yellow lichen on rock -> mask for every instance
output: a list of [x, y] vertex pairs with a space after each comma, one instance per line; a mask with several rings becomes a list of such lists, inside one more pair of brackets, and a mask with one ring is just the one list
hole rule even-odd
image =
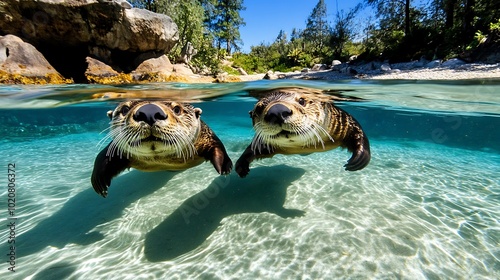
[[44, 76], [27, 76], [19, 74], [13, 74], [5, 72], [0, 70], [0, 84], [24, 84], [28, 85], [33, 84], [37, 85], [54, 84], [69, 84], [73, 83], [73, 79], [67, 79], [58, 74], [51, 73]]
[[85, 75], [86, 78], [88, 83], [95, 84], [126, 84], [133, 83], [134, 81], [130, 74], [127, 74], [121, 73], [117, 75], [107, 76], [98, 76], [86, 74]]

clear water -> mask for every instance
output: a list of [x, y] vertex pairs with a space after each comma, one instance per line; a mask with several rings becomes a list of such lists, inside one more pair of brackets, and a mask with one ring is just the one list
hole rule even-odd
[[[350, 81], [330, 83], [307, 81], [263, 82], [211, 85], [161, 84], [115, 87], [86, 85], [35, 87], [0, 86], [0, 161], [2, 168], [0, 198], [1, 221], [0, 234], [0, 279], [363, 279], [500, 279], [500, 81], [427, 82], [403, 81], [381, 82]], [[344, 95], [364, 98], [362, 102], [338, 103], [361, 123], [371, 142], [372, 160], [368, 167], [359, 172], [347, 172], [341, 167], [349, 157], [348, 151], [336, 150], [304, 156], [278, 156], [253, 163], [250, 175], [242, 180], [234, 172], [228, 177], [218, 176], [209, 162], [186, 171], [146, 173], [132, 170], [115, 178], [106, 199], [94, 193], [89, 180], [102, 132], [109, 124], [105, 113], [120, 100], [131, 96], [146, 98], [162, 96], [187, 98], [203, 109], [202, 117], [220, 137], [234, 163], [251, 140], [253, 133], [248, 112], [255, 102], [247, 90], [296, 85], [325, 89], [337, 89]], [[15, 252], [15, 273], [8, 272], [9, 232], [7, 165], [16, 163]], [[90, 99], [97, 94], [104, 94], [104, 98]]]

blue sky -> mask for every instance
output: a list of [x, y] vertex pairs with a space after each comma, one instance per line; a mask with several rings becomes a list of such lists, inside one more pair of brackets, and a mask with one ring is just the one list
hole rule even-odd
[[[307, 19], [318, 2], [318, 0], [244, 0], [243, 4], [247, 9], [239, 13], [246, 23], [245, 26], [240, 27], [240, 35], [243, 42], [242, 51], [248, 54], [251, 46], [259, 45], [261, 42], [270, 43], [274, 42], [280, 30], [284, 30], [289, 37], [293, 28], [301, 29], [305, 28]], [[363, 0], [325, 0], [329, 21], [333, 22], [337, 9], [347, 11], [355, 6]], [[360, 14], [367, 14], [363, 10]]]

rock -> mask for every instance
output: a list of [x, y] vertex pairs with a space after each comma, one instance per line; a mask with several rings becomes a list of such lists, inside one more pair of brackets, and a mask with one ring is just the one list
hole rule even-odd
[[385, 72], [391, 71], [392, 69], [390, 65], [386, 63], [385, 63], [380, 66], [380, 70], [384, 71]]
[[70, 83], [71, 81], [63, 78], [34, 46], [13, 35], [8, 35], [4, 36], [0, 36], [0, 82], [5, 83], [16, 83], [16, 81], [23, 83]]
[[272, 72], [274, 71], [269, 70], [265, 75], [263, 78], [264, 79], [270, 80], [274, 80], [279, 79], [279, 76], [274, 73]]
[[341, 61], [337, 60], [333, 60], [331, 66], [333, 67], [337, 65], [341, 65], [343, 63]]
[[86, 61], [88, 65], [85, 75], [95, 76], [102, 77], [107, 77], [116, 76], [120, 74], [112, 68], [112, 67], [96, 59], [87, 56]]
[[182, 49], [180, 58], [178, 62], [181, 63], [189, 64], [193, 56], [197, 54], [198, 51], [196, 50], [190, 42], [186, 42], [188, 43]]
[[241, 82], [242, 80], [238, 77], [231, 75], [230, 75], [226, 72], [224, 72], [217, 75], [215, 80], [213, 81], [216, 83], [224, 83], [237, 82]]
[[357, 67], [359, 69], [362, 71], [372, 71], [380, 69], [381, 65], [383, 65], [379, 62], [369, 62], [365, 64], [363, 64]]
[[122, 0], [116, 0], [114, 1], [118, 3], [125, 9], [131, 9], [133, 7], [129, 2]]
[[348, 66], [346, 67], [345, 67], [341, 69], [340, 73], [345, 74], [349, 74], [354, 75], [358, 74], [358, 71], [353, 68], [349, 66]]
[[154, 58], [150, 58], [144, 61], [133, 71], [131, 73], [134, 79], [140, 80], [140, 76], [154, 73], [168, 76], [174, 71], [174, 67], [166, 55], [162, 55], [162, 56]]
[[441, 67], [445, 67], [454, 68], [467, 63], [457, 58], [453, 58], [446, 61], [441, 64]]
[[130, 83], [132, 80], [131, 76], [126, 74], [122, 74], [116, 71], [110, 66], [96, 59], [87, 56], [86, 61], [88, 65], [85, 74], [88, 83], [113, 84]]
[[411, 70], [417, 68], [417, 61], [411, 61], [409, 62], [395, 63], [391, 65], [392, 70], [393, 69], [398, 68], [396, 69]]
[[137, 56], [146, 52], [168, 53], [178, 40], [178, 29], [175, 23], [168, 16], [151, 12], [143, 9], [132, 8], [128, 2], [120, 0], [109, 1], [99, 0], [70, 0], [66, 1], [52, 0], [2, 0], [0, 7], [0, 33], [17, 35], [37, 48], [54, 67], [63, 75], [84, 79], [84, 73], [86, 69], [85, 58], [89, 56], [95, 57], [114, 68], [119, 68], [125, 71], [131, 71], [138, 65], [131, 65]]
[[432, 61], [431, 61], [426, 64], [425, 65], [426, 68], [435, 68], [440, 66], [441, 64], [441, 60], [434, 60]]
[[246, 71], [241, 67], [238, 67], [237, 70], [240, 74], [240, 75], [244, 75], [244, 76], [248, 75]]
[[301, 71], [301, 73], [307, 73], [311, 70], [308, 68], [303, 68]]
[[[346, 64], [342, 63], [333, 65], [333, 64], [332, 62], [332, 67], [330, 68], [334, 71], [338, 71], [339, 72], [344, 68], [346, 67]], [[340, 62], [339, 60], [338, 62]]]
[[179, 75], [187, 76], [191, 76], [194, 75], [194, 74], [191, 68], [189, 68], [189, 66], [185, 64], [174, 64], [173, 67], [173, 72], [174, 72]]
[[421, 57], [417, 63], [416, 64], [417, 67], [423, 67], [427, 65], [427, 64], [431, 61], [427, 60], [425, 56], [421, 56]]
[[327, 70], [328, 68], [326, 64], [315, 64], [312, 68], [311, 70], [314, 71]]

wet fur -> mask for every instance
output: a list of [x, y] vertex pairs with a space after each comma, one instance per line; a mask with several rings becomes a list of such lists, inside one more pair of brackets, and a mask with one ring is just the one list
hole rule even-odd
[[[331, 97], [320, 93], [298, 88], [287, 88], [274, 90], [262, 96], [250, 113], [255, 131], [256, 132], [251, 144], [245, 150], [236, 163], [236, 170], [240, 177], [244, 177], [248, 174], [250, 164], [253, 160], [270, 157], [276, 154], [304, 154], [329, 150], [339, 147], [347, 148], [353, 154], [345, 166], [346, 170], [353, 171], [363, 169], [369, 162], [371, 157], [368, 139], [359, 124], [351, 115], [334, 105]], [[265, 120], [265, 115], [274, 104], [281, 104], [292, 110], [292, 114], [281, 124], [270, 123]]]
[[[232, 163], [226, 152], [222, 143], [215, 134], [200, 118], [202, 110], [186, 103], [172, 102], [127, 101], [119, 104], [115, 110], [107, 112], [111, 120], [108, 134], [100, 143], [111, 139], [111, 143], [99, 153], [95, 160], [94, 169], [91, 180], [93, 186], [97, 193], [105, 197], [112, 178], [124, 170], [131, 167], [144, 171], [177, 170], [184, 170], [202, 163], [207, 160], [211, 161], [219, 174], [229, 174], [232, 167]], [[166, 116], [166, 120], [157, 120], [151, 125], [141, 121], [136, 121], [132, 116], [143, 106], [152, 103], [159, 107]]]

